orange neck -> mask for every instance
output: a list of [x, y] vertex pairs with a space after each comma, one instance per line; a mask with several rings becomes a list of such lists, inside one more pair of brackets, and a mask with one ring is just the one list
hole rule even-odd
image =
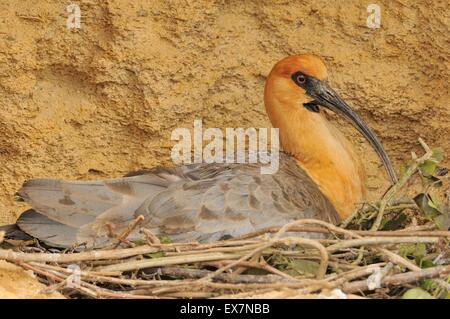
[[296, 158], [299, 164], [309, 175], [333, 204], [342, 219], [347, 217], [353, 210], [356, 203], [361, 202], [365, 194], [365, 184], [366, 176], [360, 160], [350, 144], [340, 132], [327, 120], [323, 114], [311, 112], [301, 105], [309, 100], [303, 95], [292, 96], [289, 92], [280, 92], [276, 95], [266, 88], [265, 95], [265, 104], [267, 113], [274, 127], [279, 128], [281, 148]]

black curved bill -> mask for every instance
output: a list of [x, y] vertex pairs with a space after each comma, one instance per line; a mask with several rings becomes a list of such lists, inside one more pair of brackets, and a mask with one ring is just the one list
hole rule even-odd
[[337, 93], [333, 90], [324, 82], [312, 77], [308, 77], [306, 86], [302, 86], [306, 91], [308, 95], [315, 99], [314, 100], [303, 105], [312, 111], [318, 112], [318, 105], [321, 105], [344, 117], [367, 139], [382, 161], [386, 169], [392, 183], [397, 183], [397, 178], [396, 173], [390, 160], [381, 143], [377, 137], [364, 121], [360, 118], [358, 114], [352, 110], [350, 106], [341, 99]]

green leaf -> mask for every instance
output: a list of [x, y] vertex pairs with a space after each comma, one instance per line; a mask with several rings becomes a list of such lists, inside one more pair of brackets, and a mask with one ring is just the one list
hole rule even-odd
[[439, 211], [440, 212], [441, 212], [440, 205], [439, 201], [431, 196], [432, 195], [428, 195], [428, 205], [433, 208]]
[[428, 194], [422, 194], [417, 195], [414, 199], [417, 205], [427, 218], [431, 219], [441, 230], [448, 230], [450, 227], [450, 210], [446, 206], [442, 205], [439, 201]]
[[402, 298], [405, 299], [435, 299], [433, 296], [426, 291], [421, 288], [412, 288], [405, 292], [405, 293]]
[[138, 246], [144, 245], [148, 243], [144, 240], [133, 240], [132, 242]]
[[381, 229], [384, 230], [396, 230], [402, 227], [402, 226], [405, 222], [407, 220], [407, 216], [403, 213], [402, 213], [397, 216], [387, 221], [386, 222]]
[[433, 218], [433, 220], [440, 230], [448, 230], [450, 227], [450, 214], [443, 214]]
[[152, 258], [160, 258], [165, 257], [165, 252], [161, 251], [161, 252], [150, 253], [144, 254], [145, 257]]
[[427, 259], [423, 260], [421, 260], [421, 268], [430, 268], [435, 266], [431, 260]]
[[435, 161], [431, 160], [426, 160], [424, 163], [419, 166], [419, 168], [421, 172], [424, 176], [433, 176], [437, 166], [437, 164]]
[[170, 238], [166, 236], [163, 236], [158, 239], [160, 239], [160, 243], [163, 244], [168, 244], [172, 243], [171, 239]]
[[432, 154], [431, 158], [438, 162], [442, 161], [444, 157], [443, 153], [443, 149], [440, 147], [432, 149]]
[[439, 215], [440, 215], [440, 211], [434, 207], [436, 207], [436, 206], [429, 195], [422, 193], [413, 198], [415, 199], [414, 200], [417, 205], [427, 218], [432, 218]]
[[426, 176], [422, 174], [423, 175], [420, 175], [422, 182], [424, 186], [432, 186], [437, 188], [442, 186], [443, 184], [441, 180], [435, 176]]
[[289, 264], [289, 268], [296, 271], [298, 276], [299, 275], [316, 275], [319, 267], [319, 263], [313, 261], [300, 259], [293, 259]]
[[439, 287], [437, 283], [434, 280], [428, 279], [424, 280], [423, 280], [420, 285], [422, 289], [429, 291], [431, 291], [438, 288]]
[[420, 260], [421, 259], [425, 256], [426, 252], [426, 245], [423, 243], [419, 243], [415, 244], [414, 243], [410, 244], [400, 244], [399, 247], [399, 251], [401, 255], [406, 257], [407, 256], [413, 257]]

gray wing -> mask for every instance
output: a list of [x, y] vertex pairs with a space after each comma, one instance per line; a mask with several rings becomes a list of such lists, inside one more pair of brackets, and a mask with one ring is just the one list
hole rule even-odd
[[[117, 234], [124, 230], [130, 221], [139, 215], [145, 216], [144, 226], [159, 236], [168, 236], [176, 241], [183, 240], [214, 241], [224, 236], [237, 236], [266, 227], [279, 226], [296, 219], [305, 218], [317, 218], [335, 223], [340, 219], [333, 206], [321, 192], [316, 185], [291, 157], [281, 154], [278, 173], [265, 175], [260, 173], [260, 164], [197, 164], [172, 168], [158, 168], [117, 179], [89, 182], [71, 182], [43, 179], [33, 180], [25, 184], [18, 194], [33, 207], [38, 214], [26, 214], [16, 222], [22, 230], [55, 246], [67, 247], [68, 242], [86, 242], [90, 245], [103, 245], [107, 243], [112, 230]], [[133, 233], [131, 237], [138, 237], [138, 233]]]

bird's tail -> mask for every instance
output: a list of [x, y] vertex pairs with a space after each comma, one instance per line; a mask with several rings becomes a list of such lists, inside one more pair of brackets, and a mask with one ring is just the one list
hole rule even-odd
[[142, 175], [115, 179], [94, 181], [67, 181], [51, 179], [34, 179], [25, 183], [17, 193], [18, 199], [26, 202], [34, 208], [23, 213], [15, 224], [24, 232], [39, 239], [50, 246], [59, 247], [70, 247], [76, 244], [86, 243], [90, 246], [99, 246], [109, 241], [108, 234], [97, 232], [99, 222], [113, 222], [118, 232], [127, 225], [134, 218], [134, 212], [148, 196], [158, 193], [163, 185], [156, 175]]
[[18, 224], [8, 224], [10, 225], [6, 225], [0, 226], [0, 233], [3, 232], [5, 237], [5, 238], [9, 239], [18, 240], [31, 240], [33, 237], [22, 231], [17, 225]]

